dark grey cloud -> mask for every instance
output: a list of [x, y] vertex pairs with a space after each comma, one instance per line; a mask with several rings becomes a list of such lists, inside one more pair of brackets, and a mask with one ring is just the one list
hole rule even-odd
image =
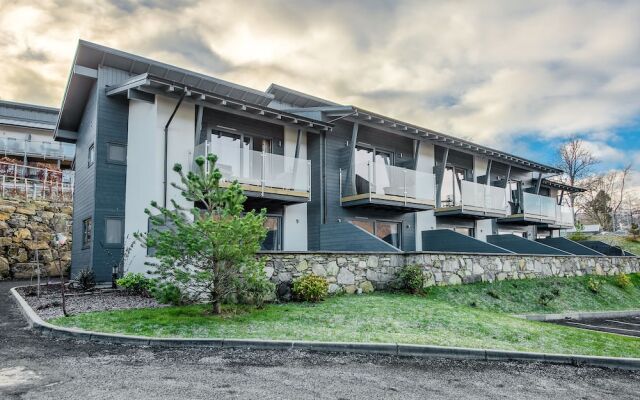
[[197, 0], [111, 0], [111, 4], [119, 10], [124, 12], [131, 13], [135, 12], [140, 9], [144, 8], [152, 10], [156, 9], [163, 10], [181, 10], [197, 3]]
[[17, 56], [19, 60], [25, 61], [46, 62], [50, 60], [50, 58], [47, 53], [41, 50], [37, 50], [30, 47], [28, 47]]

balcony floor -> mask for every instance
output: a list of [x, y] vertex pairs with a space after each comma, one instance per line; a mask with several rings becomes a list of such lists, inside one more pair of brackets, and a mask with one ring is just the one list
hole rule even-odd
[[[264, 189], [259, 185], [255, 185], [240, 183], [240, 187], [243, 189], [245, 196], [252, 198], [260, 198], [274, 202], [278, 202], [282, 204], [287, 204], [304, 203], [309, 201], [309, 193], [307, 192], [265, 186]], [[221, 182], [220, 187], [228, 187], [231, 182]]]
[[480, 219], [501, 218], [506, 216], [506, 213], [495, 210], [486, 210], [480, 207], [466, 206], [454, 206], [450, 207], [444, 207], [436, 208], [434, 213], [436, 217], [442, 217], [446, 216], [473, 219]]
[[497, 222], [500, 224], [508, 224], [531, 225], [551, 225], [556, 224], [555, 220], [550, 218], [536, 215], [519, 213], [521, 214], [513, 214], [503, 218], [498, 218]]
[[411, 198], [406, 198], [399, 196], [377, 194], [371, 193], [372, 194], [365, 193], [356, 195], [341, 197], [341, 205], [344, 207], [364, 207], [385, 208], [408, 211], [421, 211], [433, 209], [435, 205], [435, 200], [422, 200]]

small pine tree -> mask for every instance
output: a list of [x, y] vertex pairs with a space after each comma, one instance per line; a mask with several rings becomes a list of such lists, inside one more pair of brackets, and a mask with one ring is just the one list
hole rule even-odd
[[[200, 206], [200, 208], [185, 209], [172, 200], [172, 209], [160, 206], [155, 202], [150, 203], [155, 211], [145, 210], [155, 228], [146, 234], [138, 233], [134, 236], [149, 248], [154, 248], [157, 262], [148, 264], [161, 280], [176, 285], [194, 298], [207, 296], [212, 305], [212, 314], [220, 314], [223, 301], [233, 295], [247, 295], [258, 296], [255, 291], [273, 291], [273, 285], [268, 281], [264, 272], [264, 263], [255, 257], [266, 235], [265, 222], [265, 210], [244, 212], [243, 205], [246, 199], [238, 183], [234, 182], [226, 188], [219, 185], [222, 175], [215, 165], [218, 157], [210, 153], [206, 158], [199, 156], [196, 160], [196, 172], [183, 173], [181, 164], [174, 165], [174, 170], [180, 177], [180, 184], [171, 183], [186, 200]], [[212, 167], [206, 168], [207, 162]]]
[[638, 241], [640, 236], [640, 226], [636, 223], [632, 223], [630, 229], [629, 228], [629, 233], [631, 237], [631, 240], [636, 241]]

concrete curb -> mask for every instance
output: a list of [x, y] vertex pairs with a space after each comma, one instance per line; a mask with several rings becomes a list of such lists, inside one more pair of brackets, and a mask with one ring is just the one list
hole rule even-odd
[[529, 320], [540, 321], [557, 321], [570, 319], [571, 320], [578, 320], [600, 318], [617, 318], [635, 316], [640, 316], [640, 310], [625, 310], [623, 311], [613, 311], [591, 312], [572, 312], [552, 314], [530, 314], [512, 315], [515, 317]]
[[640, 370], [640, 358], [623, 358], [539, 353], [499, 350], [493, 350], [425, 345], [416, 345], [392, 343], [370, 343], [324, 342], [284, 340], [236, 339], [212, 338], [156, 338], [86, 331], [81, 329], [58, 327], [42, 320], [13, 287], [10, 291], [31, 329], [46, 336], [121, 344], [172, 347], [238, 348], [268, 350], [296, 350], [324, 352], [380, 354], [407, 357], [462, 359], [489, 361], [514, 361], [541, 362], [579, 366], [590, 366], [632, 370]]

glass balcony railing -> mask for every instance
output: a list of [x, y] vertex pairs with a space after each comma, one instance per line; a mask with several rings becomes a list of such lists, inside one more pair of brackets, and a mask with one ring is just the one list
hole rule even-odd
[[5, 137], [0, 137], [0, 154], [9, 155], [13, 155], [38, 157], [48, 159], [73, 160], [75, 153], [75, 145], [70, 143], [52, 142], [35, 141]]
[[557, 204], [555, 199], [550, 197], [538, 195], [526, 192], [523, 192], [523, 207], [524, 214], [537, 218], [556, 221], [556, 216]]
[[462, 180], [459, 186], [455, 186], [453, 191], [449, 189], [449, 192], [443, 191], [441, 194], [441, 208], [460, 207], [464, 210], [465, 207], [470, 211], [507, 215], [509, 210], [506, 195], [506, 189], [504, 188]]
[[[250, 150], [245, 148], [241, 148], [235, 143], [228, 143], [212, 141], [207, 141], [195, 147], [194, 152], [194, 160], [199, 156], [204, 156], [209, 153], [217, 154], [218, 160], [216, 166], [222, 174], [224, 180], [229, 181], [237, 180], [240, 184], [254, 186], [263, 193], [277, 189], [293, 192], [292, 195], [304, 194], [308, 196], [310, 192], [310, 161], [303, 159]], [[289, 194], [283, 191], [278, 194]]]
[[435, 202], [435, 178], [433, 174], [380, 163], [369, 162], [355, 164], [355, 174], [352, 175], [341, 169], [341, 197], [364, 195], [379, 197], [401, 198], [406, 201], [415, 200], [422, 202]]
[[556, 212], [556, 220], [557, 224], [561, 226], [570, 228], [574, 226], [574, 216], [573, 209], [570, 207], [562, 205], [557, 205]]

